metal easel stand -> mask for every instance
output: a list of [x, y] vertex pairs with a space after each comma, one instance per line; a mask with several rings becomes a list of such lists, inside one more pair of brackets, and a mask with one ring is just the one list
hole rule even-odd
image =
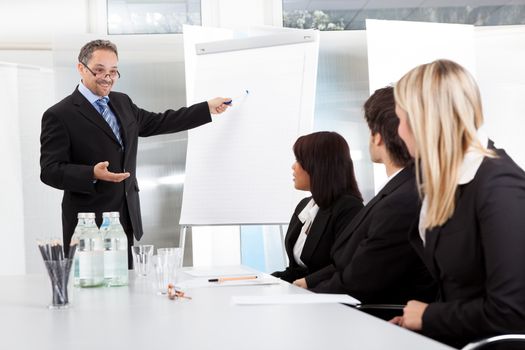
[[288, 265], [288, 261], [285, 244], [285, 236], [283, 226], [281, 223], [279, 226], [279, 228], [281, 240], [282, 255], [283, 259], [283, 265], [285, 269]]
[[180, 227], [179, 240], [179, 248], [181, 248], [182, 252], [182, 265], [184, 261], [185, 248], [186, 236], [186, 235], [188, 227], [187, 225], [184, 225]]

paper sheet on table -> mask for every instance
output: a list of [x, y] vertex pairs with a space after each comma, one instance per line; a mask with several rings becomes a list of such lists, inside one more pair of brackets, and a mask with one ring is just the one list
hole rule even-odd
[[177, 287], [183, 289], [183, 290], [195, 288], [205, 288], [237, 286], [254, 286], [267, 285], [280, 284], [282, 280], [273, 277], [269, 277], [265, 278], [260, 278], [248, 280], [226, 281], [218, 283], [219, 282], [209, 282], [207, 278], [190, 279], [190, 280], [183, 281], [177, 284]]
[[276, 295], [246, 296], [232, 296], [232, 304], [243, 305], [257, 305], [280, 304], [309, 304], [332, 303], [341, 303], [353, 305], [359, 305], [360, 301], [346, 294], [319, 294], [310, 293], [306, 294], [298, 294]]
[[213, 278], [235, 276], [242, 276], [258, 274], [254, 270], [248, 269], [241, 266], [226, 266], [224, 267], [210, 268], [194, 269], [183, 272], [193, 277], [208, 277]]

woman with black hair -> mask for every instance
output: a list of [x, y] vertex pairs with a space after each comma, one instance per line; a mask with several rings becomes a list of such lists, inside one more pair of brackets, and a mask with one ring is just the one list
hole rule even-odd
[[335, 240], [360, 210], [363, 206], [363, 200], [356, 181], [348, 144], [342, 136], [334, 132], [316, 132], [311, 134], [299, 137], [293, 146], [296, 162], [292, 165], [295, 189], [309, 191], [313, 195], [300, 201], [290, 221], [285, 240], [286, 251], [289, 259], [289, 265], [284, 271], [274, 272], [272, 275], [305, 288], [309, 275], [331, 264], [330, 251]]

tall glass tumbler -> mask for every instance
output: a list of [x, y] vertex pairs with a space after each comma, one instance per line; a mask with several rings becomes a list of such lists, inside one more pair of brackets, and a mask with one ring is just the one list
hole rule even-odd
[[148, 275], [150, 264], [153, 255], [154, 245], [138, 245], [136, 246], [132, 246], [133, 267], [136, 276], [142, 277], [146, 277]]
[[182, 263], [182, 249], [178, 248], [159, 248], [157, 251], [157, 255], [154, 262], [156, 281], [156, 287], [158, 294], [167, 294], [169, 284], [175, 285], [177, 281], [178, 271], [181, 267]]

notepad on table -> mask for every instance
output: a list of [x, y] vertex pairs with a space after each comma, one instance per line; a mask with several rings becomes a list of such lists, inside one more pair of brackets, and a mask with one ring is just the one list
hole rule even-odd
[[195, 277], [206, 277], [227, 276], [232, 276], [253, 275], [255, 271], [252, 269], [245, 268], [242, 266], [223, 266], [225, 267], [209, 268], [192, 268], [194, 269], [183, 271], [188, 275]]
[[311, 304], [334, 303], [342, 303], [352, 305], [356, 305], [360, 304], [360, 301], [346, 294], [322, 294], [307, 293], [303, 294], [268, 295], [252, 296], [232, 296], [232, 303], [238, 305], [258, 305], [281, 304]]
[[208, 279], [203, 278], [199, 278], [191, 279], [178, 283], [177, 286], [182, 289], [218, 287], [241, 286], [255, 286], [268, 285], [281, 284], [282, 280], [272, 277], [261, 277], [261, 278], [246, 280], [241, 280], [227, 281], [219, 283], [215, 282], [209, 282]]

